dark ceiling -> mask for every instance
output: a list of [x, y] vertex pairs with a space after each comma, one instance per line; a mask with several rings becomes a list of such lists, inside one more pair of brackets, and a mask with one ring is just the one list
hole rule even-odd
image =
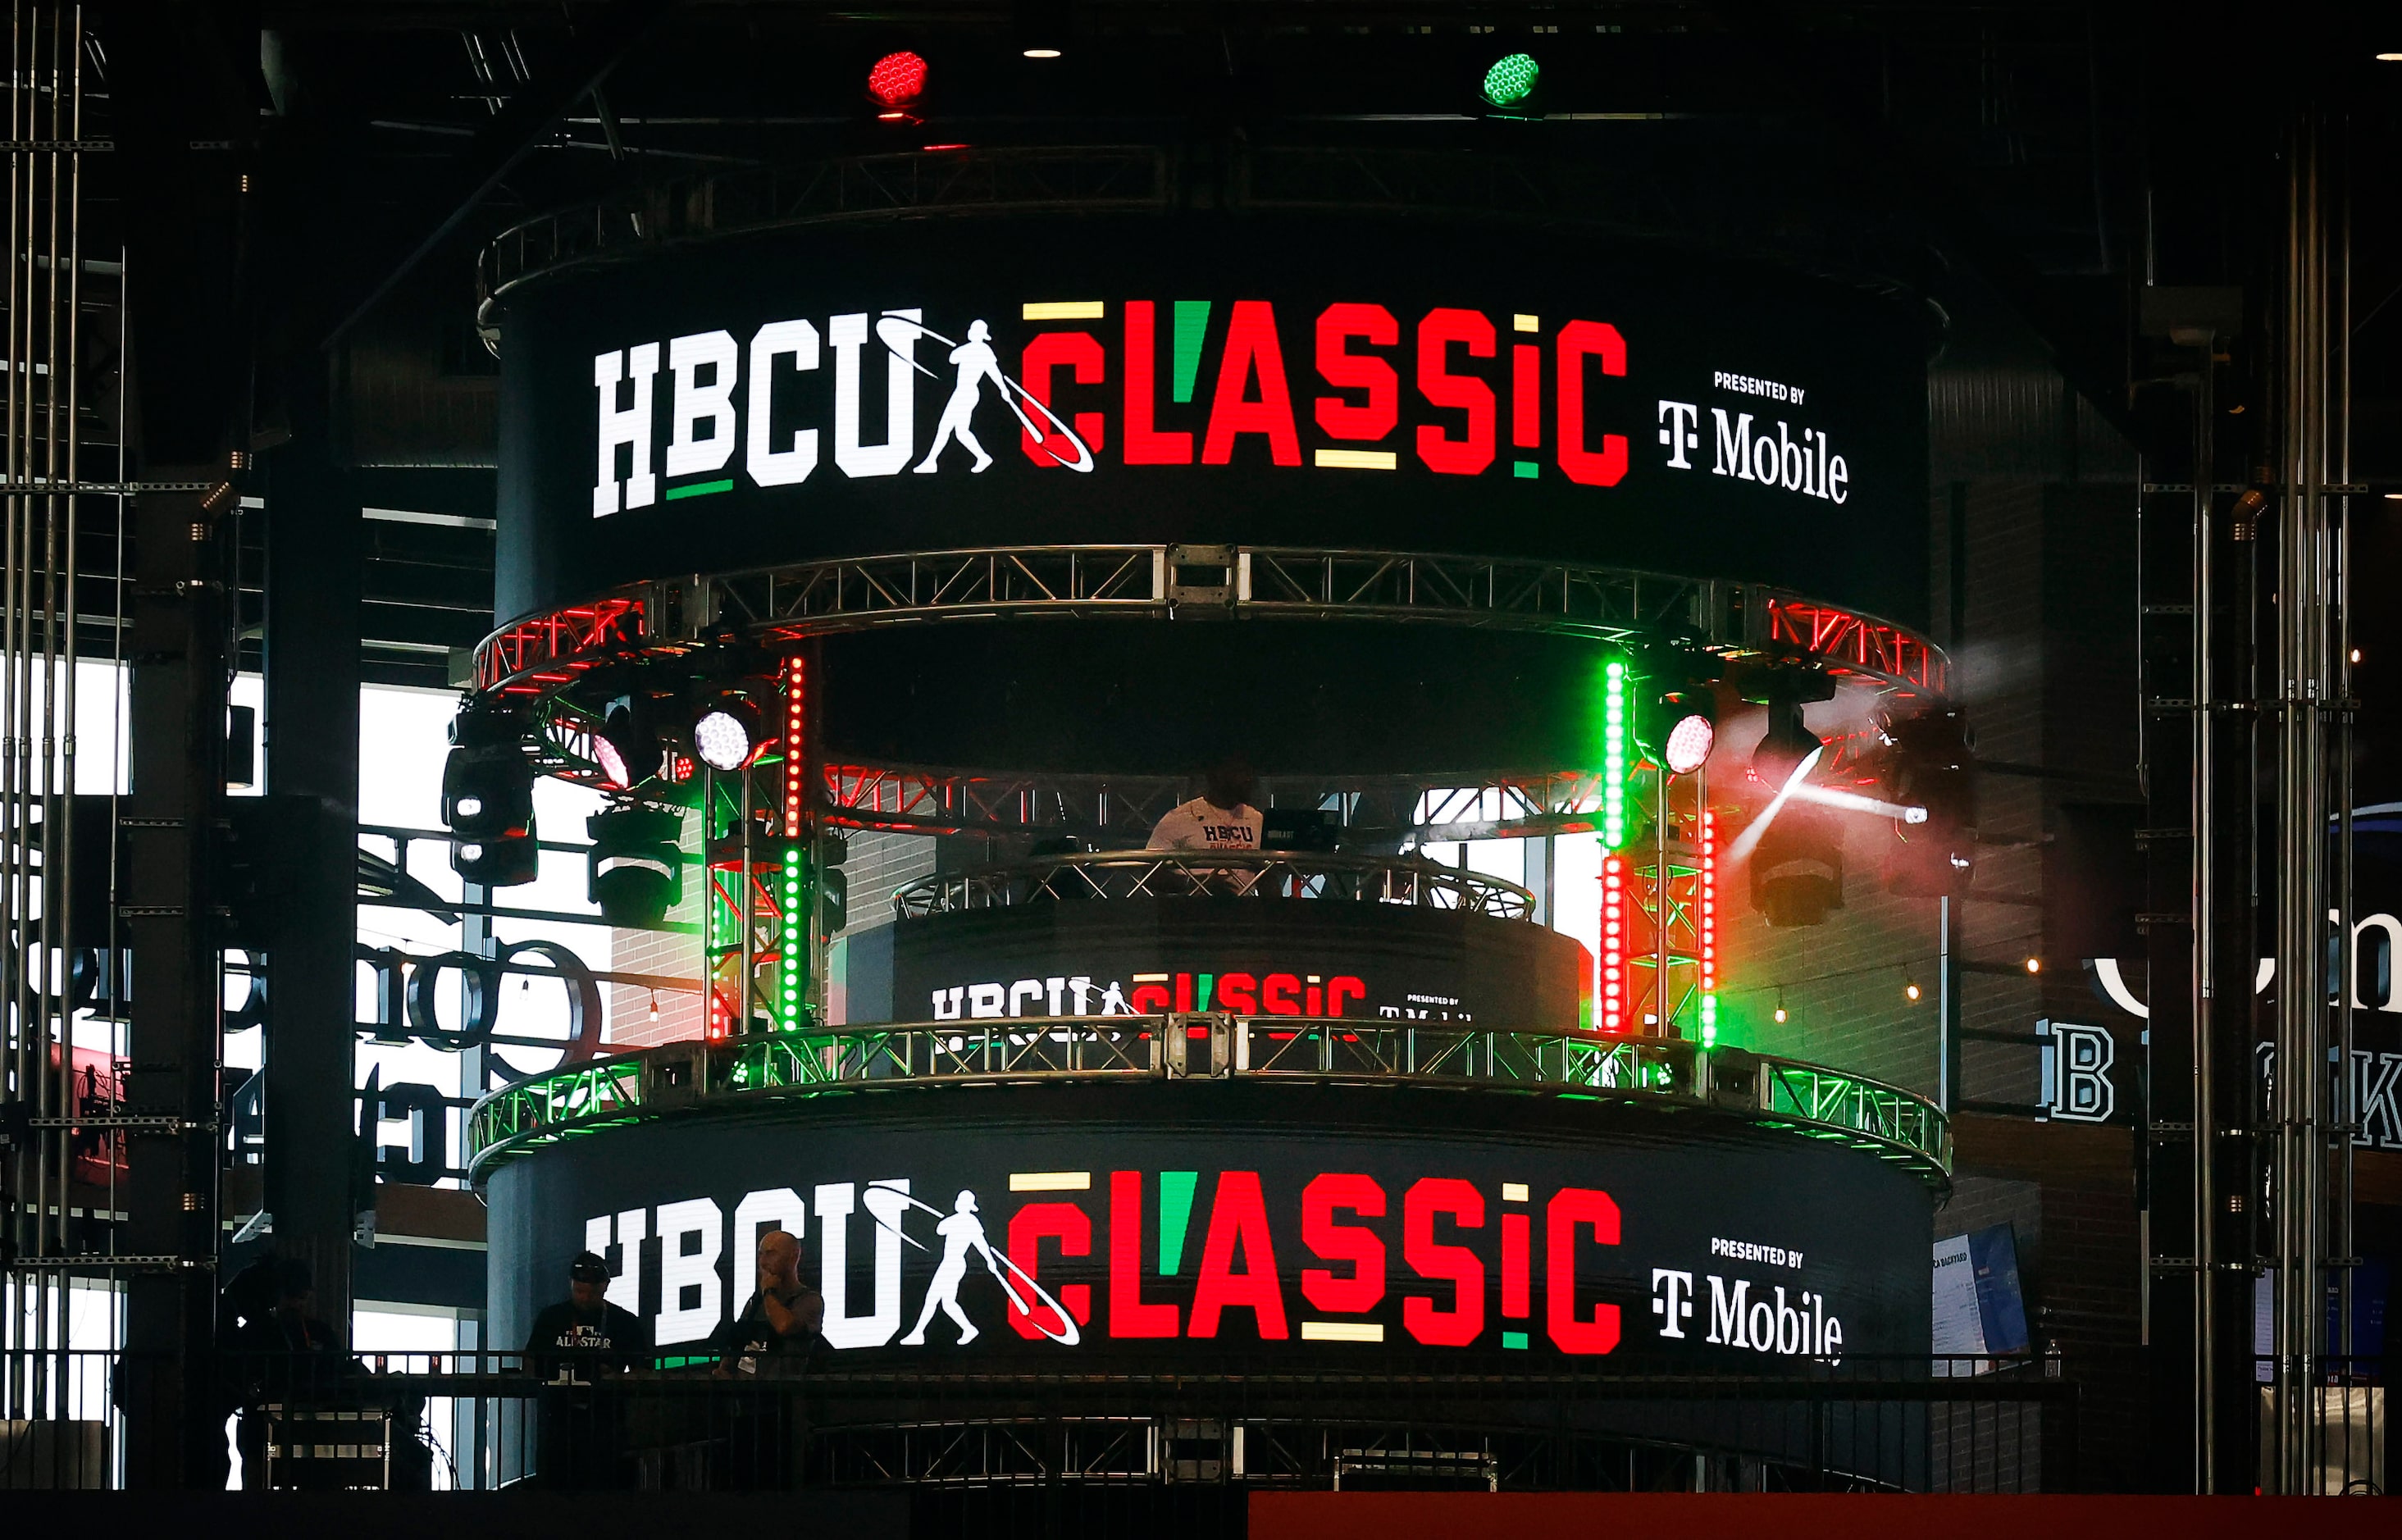
[[[740, 167], [962, 144], [1157, 142], [1203, 157], [1237, 144], [1504, 151], [1590, 169], [1627, 221], [1879, 278], [1926, 295], [1953, 319], [1944, 355], [1967, 370], [2006, 354], [2031, 358], [2075, 392], [2120, 467], [2175, 425], [2140, 387], [2162, 370], [2141, 324], [2147, 285], [2237, 285], [2257, 323], [2282, 216], [2277, 154], [2297, 112], [2323, 111], [2346, 124], [2365, 195], [2354, 201], [2355, 478], [2402, 480], [2401, 241], [2373, 178], [2395, 158], [2402, 64], [2374, 58], [2402, 42], [2370, 30], [2393, 7], [2276, 6], [2230, 20], [2174, 5], [1445, 5], [1101, 1], [1068, 5], [484, 4], [358, 0], [221, 6], [166, 0], [114, 11], [92, 65], [111, 119], [179, 148], [95, 172], [91, 249], [176, 176], [247, 175], [241, 287], [247, 316], [221, 337], [134, 318], [136, 372], [167, 380], [185, 364], [249, 398], [247, 448], [323, 433], [363, 505], [370, 514], [368, 678], [442, 683], [449, 652], [489, 630], [498, 364], [475, 330], [479, 248], [526, 215]], [[918, 121], [879, 122], [863, 88], [873, 60], [905, 47], [932, 64]], [[1476, 101], [1485, 65], [1521, 48], [1542, 62], [1539, 117], [1498, 120]], [[1945, 426], [1938, 400], [1937, 467], [2009, 458], [2001, 420]], [[214, 406], [210, 391], [144, 391], [143, 441], [167, 458], [184, 400]], [[2265, 377], [2237, 355], [2229, 391]], [[1023, 58], [1029, 42], [1056, 43], [1060, 59]]]

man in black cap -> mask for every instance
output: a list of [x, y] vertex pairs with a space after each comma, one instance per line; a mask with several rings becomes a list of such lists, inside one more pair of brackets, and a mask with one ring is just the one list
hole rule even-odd
[[545, 1307], [537, 1314], [524, 1349], [529, 1368], [544, 1379], [553, 1378], [563, 1366], [584, 1373], [600, 1366], [622, 1372], [648, 1365], [654, 1347], [645, 1319], [606, 1299], [611, 1275], [604, 1258], [587, 1250], [570, 1263], [570, 1299]]
[[545, 1307], [537, 1315], [524, 1349], [527, 1369], [542, 1381], [573, 1380], [573, 1384], [546, 1383], [538, 1392], [537, 1479], [545, 1486], [575, 1490], [609, 1489], [627, 1486], [628, 1474], [621, 1456], [626, 1409], [614, 1390], [591, 1384], [604, 1374], [622, 1374], [651, 1367], [654, 1346], [647, 1320], [606, 1299], [611, 1274], [603, 1258], [587, 1250], [570, 1262], [570, 1299]]

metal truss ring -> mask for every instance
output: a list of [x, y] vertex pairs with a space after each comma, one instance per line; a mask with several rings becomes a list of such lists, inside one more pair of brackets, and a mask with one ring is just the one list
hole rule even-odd
[[651, 581], [515, 623], [491, 633], [476, 650], [476, 690], [509, 696], [545, 696], [584, 671], [633, 653], [680, 652], [728, 628], [766, 645], [791, 646], [819, 636], [939, 622], [1049, 617], [1341, 621], [1453, 626], [1620, 642], [1670, 634], [1729, 656], [1784, 656], [1886, 694], [1932, 699], [1947, 694], [1948, 660], [1933, 643], [1905, 626], [1769, 585], [1534, 558], [1325, 548], [1130, 544], [991, 547], [826, 559], [733, 573]]
[[1947, 1114], [1926, 1099], [1898, 1087], [1818, 1066], [1683, 1039], [1358, 1018], [1193, 1014], [993, 1018], [851, 1026], [830, 1031], [675, 1043], [530, 1077], [486, 1095], [468, 1114], [469, 1172], [481, 1184], [498, 1164], [566, 1139], [658, 1118], [758, 1109], [762, 1103], [973, 1085], [1249, 1080], [1321, 1085], [1415, 1084], [1464, 1092], [1493, 1091], [1714, 1110], [1793, 1135], [1835, 1143], [1903, 1168], [1947, 1193], [1953, 1147]]
[[896, 917], [906, 918], [1063, 900], [1248, 896], [1390, 903], [1482, 914], [1506, 919], [1531, 920], [1537, 901], [1529, 890], [1497, 877], [1418, 859], [1368, 857], [1321, 853], [1132, 851], [1076, 853], [1038, 859], [978, 865], [934, 874], [899, 889], [892, 898]]

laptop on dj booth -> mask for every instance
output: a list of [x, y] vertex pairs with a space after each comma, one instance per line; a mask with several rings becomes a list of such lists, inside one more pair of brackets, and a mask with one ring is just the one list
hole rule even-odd
[[1261, 846], [1264, 852], [1329, 852], [1337, 848], [1340, 828], [1331, 811], [1293, 808], [1269, 808], [1263, 813]]

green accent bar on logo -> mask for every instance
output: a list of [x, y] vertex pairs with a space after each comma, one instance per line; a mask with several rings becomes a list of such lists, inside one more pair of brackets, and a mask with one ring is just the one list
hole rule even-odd
[[1516, 1331], [1503, 1331], [1501, 1339], [1504, 1349], [1525, 1350], [1529, 1345], [1528, 1333]]
[[674, 501], [728, 491], [732, 489], [735, 483], [729, 478], [707, 482], [691, 484], [669, 488], [665, 494], [665, 501]]
[[1513, 474], [1516, 478], [1534, 479], [1538, 477], [1539, 468], [1538, 462], [1526, 461], [1515, 461], [1513, 464]]
[[1160, 1272], [1163, 1276], [1174, 1276], [1179, 1271], [1197, 1181], [1197, 1172], [1162, 1172], [1160, 1178]]
[[1207, 1012], [1212, 1009], [1211, 1004], [1215, 975], [1204, 973], [1198, 976], [1198, 987], [1196, 1010]]
[[1178, 403], [1190, 403], [1194, 398], [1201, 351], [1211, 306], [1209, 300], [1176, 300], [1174, 306], [1172, 399]]

